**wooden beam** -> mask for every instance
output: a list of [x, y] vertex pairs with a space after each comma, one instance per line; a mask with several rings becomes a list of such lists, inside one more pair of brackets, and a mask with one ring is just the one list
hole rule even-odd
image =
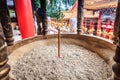
[[[102, 3], [97, 4], [99, 3], [95, 4], [96, 3], [87, 5], [85, 4], [84, 8], [90, 10], [99, 10], [105, 8], [110, 8], [117, 7], [117, 1], [112, 1], [110, 2], [109, 2], [104, 3], [106, 2]], [[91, 0], [91, 2], [92, 2], [92, 1]]]

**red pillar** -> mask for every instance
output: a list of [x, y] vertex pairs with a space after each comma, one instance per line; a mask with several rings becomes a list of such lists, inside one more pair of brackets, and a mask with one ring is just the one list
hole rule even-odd
[[102, 24], [101, 18], [102, 14], [100, 10], [98, 21], [97, 30], [97, 36], [100, 36], [101, 32], [101, 28]]
[[34, 22], [32, 12], [31, 0], [14, 0], [16, 11], [17, 16], [18, 20], [18, 22], [20, 29], [23, 40], [24, 38], [33, 37], [35, 35]]
[[94, 25], [93, 26], [94, 23], [92, 19], [90, 21], [90, 34], [93, 34], [94, 29], [93, 31]]
[[82, 26], [81, 30], [82, 28], [82, 33], [84, 33], [85, 23], [84, 19], [83, 21], [82, 19]]
[[109, 39], [109, 30], [108, 25], [110, 25], [110, 21], [109, 19], [106, 23], [106, 38]]

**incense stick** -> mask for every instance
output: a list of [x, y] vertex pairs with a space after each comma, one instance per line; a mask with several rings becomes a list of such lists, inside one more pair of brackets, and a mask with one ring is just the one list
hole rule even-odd
[[60, 58], [60, 29], [58, 29], [58, 58]]

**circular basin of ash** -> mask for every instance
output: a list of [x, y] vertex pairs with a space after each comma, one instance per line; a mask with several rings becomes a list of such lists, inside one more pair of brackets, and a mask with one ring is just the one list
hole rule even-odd
[[95, 53], [88, 50], [82, 47], [77, 44], [77, 41], [68, 39], [67, 40], [63, 39], [62, 38], [61, 45], [61, 58], [58, 58], [58, 57], [57, 39], [49, 39], [51, 40], [46, 40], [45, 45], [40, 45], [43, 44], [42, 41], [38, 41], [37, 44], [39, 45], [35, 47], [28, 52], [16, 62], [12, 67], [12, 73], [14, 76], [15, 80], [107, 80], [111, 77], [112, 73], [111, 69], [107, 63], [99, 56]]

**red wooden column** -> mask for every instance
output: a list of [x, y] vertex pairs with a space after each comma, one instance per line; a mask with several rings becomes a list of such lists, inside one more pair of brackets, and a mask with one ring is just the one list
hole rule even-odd
[[35, 35], [34, 23], [32, 11], [31, 0], [14, 0], [16, 11], [17, 16], [18, 20], [18, 22], [22, 36], [23, 40], [25, 38], [31, 37]]
[[98, 21], [97, 28], [97, 36], [100, 36], [101, 34], [101, 28], [102, 24], [101, 19], [102, 14], [100, 10]]
[[93, 34], [93, 30], [94, 26], [93, 24], [94, 24], [93, 20], [91, 18], [90, 23], [90, 27], [89, 34]]
[[108, 26], [110, 25], [110, 21], [109, 19], [106, 23], [106, 38], [109, 39], [109, 30]]

